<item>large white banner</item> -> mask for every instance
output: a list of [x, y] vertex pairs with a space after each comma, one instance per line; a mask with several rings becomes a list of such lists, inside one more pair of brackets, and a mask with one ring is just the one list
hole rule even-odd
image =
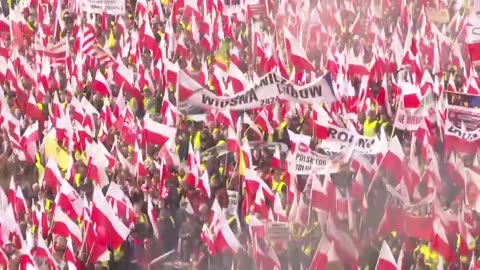
[[217, 96], [213, 93], [203, 88], [199, 89], [190, 89], [195, 92], [184, 100], [180, 100], [180, 105], [185, 106], [197, 106], [207, 108], [238, 110], [243, 110], [259, 108], [273, 104], [280, 99], [295, 102], [309, 104], [324, 102], [331, 103], [337, 100], [333, 92], [330, 75], [324, 76], [307, 85], [301, 86], [294, 85], [289, 81], [274, 73], [269, 73], [263, 77], [251, 88], [247, 90], [229, 97]]
[[105, 11], [107, 14], [112, 15], [122, 15], [126, 14], [126, 7], [125, 0], [83, 0], [81, 3], [81, 10], [88, 13], [102, 14]]

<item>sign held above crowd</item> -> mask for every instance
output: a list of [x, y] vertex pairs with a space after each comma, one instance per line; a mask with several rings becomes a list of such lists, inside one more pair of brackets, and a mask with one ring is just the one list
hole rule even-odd
[[126, 6], [125, 1], [107, 0], [85, 0], [83, 1], [82, 1], [80, 6], [82, 11], [84, 11], [90, 13], [103, 14], [101, 13], [105, 12], [110, 15], [125, 15], [126, 13]]
[[329, 74], [319, 78], [309, 84], [302, 86], [295, 85], [275, 73], [271, 72], [262, 77], [259, 81], [255, 83], [253, 87], [232, 96], [224, 97], [220, 97], [202, 87], [195, 89], [192, 95], [183, 100], [180, 100], [180, 104], [184, 106], [197, 106], [207, 108], [237, 110], [245, 110], [259, 108], [273, 104], [278, 100], [286, 100], [306, 104], [310, 104], [324, 102], [331, 103], [337, 100], [332, 89], [332, 82]]

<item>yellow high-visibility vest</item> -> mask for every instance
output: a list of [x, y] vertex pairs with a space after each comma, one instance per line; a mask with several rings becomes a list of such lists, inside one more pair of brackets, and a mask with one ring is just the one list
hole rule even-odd
[[378, 122], [377, 120], [370, 122], [367, 118], [364, 123], [363, 134], [365, 137], [374, 137], [376, 132], [377, 124], [378, 126]]
[[38, 183], [41, 184], [43, 176], [45, 169], [41, 162], [41, 158], [39, 153], [37, 153], [36, 156], [36, 162], [35, 164], [37, 168], [38, 172]]

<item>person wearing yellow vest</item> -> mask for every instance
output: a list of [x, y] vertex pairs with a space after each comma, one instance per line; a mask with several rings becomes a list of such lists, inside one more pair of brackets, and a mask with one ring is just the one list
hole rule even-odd
[[377, 128], [379, 124], [379, 122], [377, 119], [376, 110], [373, 108], [372, 107], [368, 113], [367, 119], [365, 121], [363, 125], [363, 135], [366, 137], [374, 137], [376, 134]]
[[156, 113], [156, 101], [152, 94], [151, 90], [147, 87], [146, 87], [143, 92], [144, 94], [143, 104], [144, 106], [145, 112], [151, 115]]
[[437, 266], [439, 258], [438, 253], [431, 249], [429, 245], [425, 244], [421, 244], [416, 247], [414, 251], [414, 255], [416, 258], [417, 264], [423, 265], [433, 270]]

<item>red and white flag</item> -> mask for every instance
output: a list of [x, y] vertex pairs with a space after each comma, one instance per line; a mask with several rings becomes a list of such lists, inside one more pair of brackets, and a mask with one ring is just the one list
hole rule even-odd
[[98, 69], [95, 76], [95, 79], [92, 85], [92, 88], [101, 95], [107, 97], [111, 95], [111, 91], [110, 90], [109, 85], [105, 77], [100, 70], [101, 69]]
[[130, 233], [130, 229], [125, 226], [115, 214], [111, 206], [108, 204], [99, 187], [95, 187], [93, 194], [93, 202], [91, 216], [91, 220], [96, 223], [97, 240], [110, 246], [114, 249], [119, 248], [124, 242], [127, 238]]
[[145, 138], [148, 143], [157, 144], [163, 146], [170, 138], [174, 138], [176, 134], [176, 129], [154, 121], [151, 119], [147, 117], [144, 121], [144, 134]]
[[377, 259], [376, 270], [398, 270], [396, 261], [390, 248], [386, 241], [383, 241], [378, 260]]

